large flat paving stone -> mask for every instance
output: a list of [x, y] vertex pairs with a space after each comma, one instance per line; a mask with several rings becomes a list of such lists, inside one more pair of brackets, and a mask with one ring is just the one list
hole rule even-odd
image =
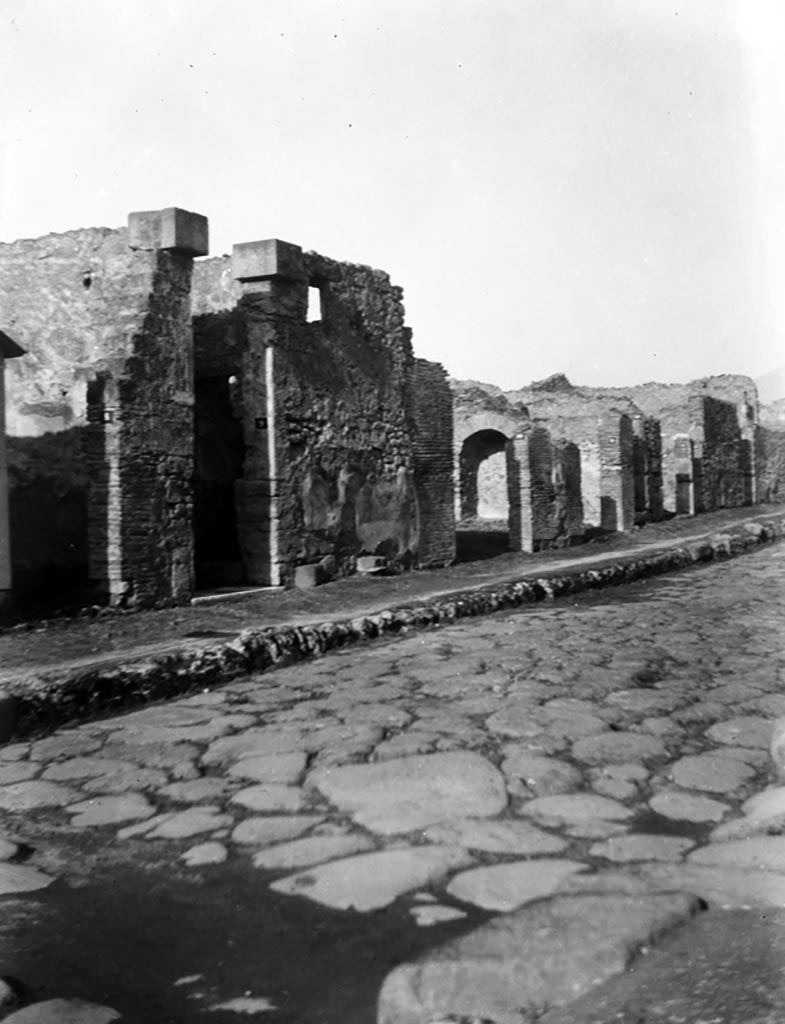
[[489, 761], [475, 752], [457, 751], [411, 757], [371, 764], [351, 765], [318, 769], [307, 777], [306, 784], [317, 789], [341, 810], [351, 813], [356, 822], [373, 831], [387, 835], [406, 832], [446, 820], [468, 816], [491, 817], [500, 813], [508, 803], [503, 776]]
[[649, 807], [658, 814], [671, 820], [684, 821], [695, 823], [718, 822], [730, 811], [730, 807], [726, 804], [715, 799], [692, 793], [675, 790], [663, 790], [649, 800]]
[[272, 815], [248, 818], [235, 827], [231, 835], [232, 841], [238, 845], [263, 846], [294, 839], [325, 821], [325, 815]]
[[552, 827], [580, 825], [597, 821], [623, 821], [633, 817], [633, 811], [617, 801], [599, 795], [584, 793], [578, 793], [535, 798], [523, 804], [521, 808], [521, 813], [538, 821], [543, 825]]
[[447, 1018], [492, 1020], [495, 1024], [526, 1024], [551, 1007], [570, 1002], [601, 981], [623, 972], [640, 948], [688, 920], [697, 909], [697, 900], [686, 894], [674, 893], [646, 896], [594, 895], [558, 896], [500, 916], [466, 936], [427, 953], [421, 960], [395, 968], [385, 979], [378, 1001], [377, 1024], [427, 1024]]
[[10, 811], [27, 811], [44, 807], [62, 807], [79, 799], [79, 792], [61, 784], [39, 780], [29, 780], [0, 787], [0, 809]]
[[778, 786], [763, 791], [750, 798], [742, 805], [743, 817], [734, 819], [717, 826], [712, 832], [710, 837], [712, 841], [722, 841], [736, 839], [744, 839], [755, 835], [769, 833], [781, 833], [785, 827], [785, 786]]
[[463, 846], [469, 849], [483, 852], [532, 856], [560, 852], [568, 845], [564, 839], [524, 821], [508, 820], [464, 819], [430, 827], [424, 830], [424, 838], [429, 842]]
[[46, 887], [54, 881], [53, 877], [42, 872], [31, 866], [0, 862], [0, 895], [7, 895], [38, 890]]
[[785, 873], [785, 836], [755, 836], [744, 839], [713, 843], [699, 848], [688, 855], [688, 860], [692, 863], [772, 871]]
[[448, 885], [447, 892], [454, 898], [484, 909], [509, 912], [525, 904], [556, 892], [564, 880], [573, 874], [585, 870], [586, 865], [567, 859], [543, 858], [479, 867], [457, 874]]
[[667, 756], [667, 749], [662, 740], [655, 736], [633, 732], [617, 731], [611, 731], [597, 735], [586, 737], [575, 742], [572, 747], [573, 756], [579, 760], [592, 765], [599, 765], [615, 763], [647, 763]]
[[17, 1011], [4, 1018], [4, 1024], [111, 1024], [112, 1021], [121, 1020], [121, 1014], [109, 1007], [79, 999], [55, 999], [35, 1003]]
[[709, 754], [702, 754], [693, 756], [686, 756], [673, 763], [666, 771], [677, 785], [683, 788], [721, 794], [731, 794], [746, 782], [755, 777], [756, 770], [742, 761], [727, 757], [720, 757]]
[[717, 743], [754, 748], [767, 748], [771, 741], [774, 724], [773, 720], [758, 716], [752, 715], [732, 718], [722, 722], [718, 722], [709, 728], [705, 734], [707, 738]]
[[779, 1024], [783, 1019], [782, 998], [785, 987], [785, 915], [782, 911], [765, 914], [737, 910], [729, 912], [715, 911], [699, 915], [694, 921], [668, 938], [649, 955], [636, 962], [635, 970], [606, 982], [567, 1006], [547, 1012], [538, 1024], [609, 1024], [614, 1021], [629, 1024], [674, 1024], [679, 1021], [694, 1024]]
[[135, 793], [114, 796], [100, 796], [70, 805], [67, 809], [68, 813], [74, 815], [70, 824], [76, 827], [101, 826], [149, 818], [155, 813], [155, 807], [149, 803], [143, 795]]
[[711, 907], [723, 908], [744, 907], [785, 907], [785, 874], [745, 868], [683, 863], [650, 862], [634, 866], [634, 877], [644, 880], [656, 889], [668, 891], [679, 890], [692, 893], [704, 900]]
[[404, 893], [437, 881], [450, 872], [472, 864], [472, 857], [463, 848], [442, 846], [419, 846], [357, 855], [330, 862], [284, 878], [272, 884], [271, 889], [285, 894], [304, 896], [321, 904], [338, 909], [366, 912], [387, 906]]
[[544, 796], [572, 792], [580, 788], [582, 784], [582, 774], [574, 765], [556, 758], [539, 755], [527, 748], [508, 743], [503, 749], [504, 757], [501, 768], [505, 776], [514, 780], [520, 780], [535, 796]]
[[592, 857], [600, 857], [619, 863], [634, 861], [680, 861], [685, 853], [695, 845], [694, 841], [686, 837], [640, 834], [613, 836], [601, 842], [596, 843], [588, 850]]
[[360, 834], [348, 835], [317, 835], [296, 839], [286, 843], [279, 843], [257, 852], [253, 857], [254, 867], [270, 870], [291, 870], [327, 862], [373, 850], [374, 844], [370, 837]]

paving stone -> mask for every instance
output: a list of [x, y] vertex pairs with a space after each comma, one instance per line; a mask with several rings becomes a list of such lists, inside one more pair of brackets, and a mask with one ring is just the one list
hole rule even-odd
[[219, 808], [208, 806], [196, 807], [173, 813], [151, 830], [145, 833], [145, 837], [149, 839], [182, 839], [234, 825], [234, 818], [230, 815], [221, 813]]
[[462, 919], [467, 916], [465, 912], [455, 907], [436, 904], [425, 906], [418, 906], [410, 909], [410, 913], [415, 919], [416, 924], [420, 927], [428, 927], [445, 922]]
[[33, 762], [25, 762], [21, 761], [17, 762], [9, 761], [10, 762], [0, 764], [0, 786], [3, 786], [29, 780], [35, 777], [40, 771], [40, 764]]
[[350, 812], [356, 822], [375, 832], [388, 835], [414, 830], [452, 818], [496, 816], [506, 807], [507, 799], [503, 777], [491, 763], [477, 753], [461, 751], [418, 756], [371, 764], [345, 766], [332, 769], [319, 769], [308, 776], [307, 785], [315, 788], [342, 810]]
[[677, 709], [687, 703], [688, 699], [682, 693], [675, 690], [659, 690], [643, 688], [633, 688], [614, 691], [605, 698], [606, 703], [631, 713], [643, 716], [655, 714], [670, 714]]
[[17, 893], [35, 891], [47, 887], [56, 879], [30, 866], [26, 865], [12, 864], [2, 861], [0, 865], [0, 895], [11, 895]]
[[633, 732], [617, 731], [610, 731], [600, 735], [587, 737], [573, 744], [572, 753], [575, 758], [588, 764], [599, 765], [612, 763], [649, 762], [667, 756], [667, 749], [662, 741], [656, 737]]
[[602, 981], [623, 971], [637, 950], [688, 919], [696, 911], [696, 901], [690, 896], [678, 893], [646, 896], [594, 895], [557, 896], [496, 918], [467, 935], [426, 953], [419, 961], [398, 966], [386, 977], [379, 996], [377, 1024], [426, 1024], [447, 1018], [492, 1020], [501, 1024], [537, 1019], [548, 1007], [569, 1002]]
[[28, 755], [29, 751], [29, 744], [25, 743], [17, 743], [15, 744], [7, 744], [0, 746], [0, 762], [24, 760]]
[[18, 853], [20, 848], [17, 843], [5, 838], [0, 837], [0, 862], [5, 862], [11, 860]]
[[121, 1020], [121, 1014], [109, 1007], [78, 999], [55, 999], [35, 1003], [17, 1011], [4, 1018], [4, 1024], [111, 1024], [112, 1021]]
[[542, 830], [524, 821], [504, 820], [464, 819], [429, 827], [422, 833], [428, 842], [460, 846], [472, 850], [493, 853], [528, 855], [537, 855], [561, 852], [568, 845], [562, 838]]
[[761, 770], [768, 767], [770, 762], [770, 756], [768, 750], [757, 748], [750, 748], [730, 746], [722, 746], [712, 749], [711, 756], [733, 758], [742, 761], [746, 764], [750, 765], [760, 771]]
[[131, 791], [142, 791], [155, 790], [166, 785], [168, 780], [166, 774], [159, 770], [151, 768], [144, 768], [131, 764], [126, 768], [122, 768], [103, 775], [80, 780], [80, 788], [85, 792], [104, 794], [119, 794]]
[[447, 887], [448, 894], [454, 898], [490, 910], [509, 912], [527, 903], [555, 892], [566, 877], [577, 872], [585, 870], [586, 866], [580, 862], [564, 859], [541, 858], [536, 860], [529, 860], [479, 867], [460, 873], [453, 878]]
[[699, 848], [688, 855], [690, 863], [781, 872], [785, 873], [785, 836], [753, 836], [745, 839], [716, 842]]
[[102, 756], [113, 759], [131, 761], [141, 767], [166, 770], [172, 778], [183, 780], [198, 778], [199, 773], [195, 765], [200, 750], [196, 745], [184, 743], [166, 744], [107, 743], [102, 750]]
[[228, 852], [226, 848], [222, 843], [215, 841], [207, 841], [191, 848], [182, 855], [182, 858], [188, 866], [200, 866], [212, 864], [219, 864], [225, 862], [228, 856]]
[[208, 743], [233, 731], [249, 729], [256, 724], [255, 716], [236, 714], [212, 717], [209, 721], [194, 725], [174, 727], [158, 726], [139, 723], [135, 723], [132, 715], [126, 720], [130, 723], [113, 735], [120, 742], [143, 744], [178, 743]]
[[727, 713], [726, 705], [716, 701], [698, 701], [672, 713], [672, 719], [678, 724], [686, 728], [693, 726], [710, 724], [722, 719]]
[[73, 827], [101, 826], [149, 818], [155, 813], [155, 807], [141, 794], [131, 793], [114, 796], [99, 796], [70, 805], [66, 809], [69, 814], [74, 815], [71, 821]]
[[348, 835], [314, 835], [271, 846], [256, 853], [253, 857], [254, 867], [271, 870], [292, 870], [334, 860], [351, 855], [368, 852], [374, 848], [373, 842], [368, 836], [357, 834]]
[[686, 851], [695, 846], [695, 841], [685, 837], [639, 834], [612, 837], [602, 842], [595, 843], [589, 850], [590, 856], [601, 857], [616, 862], [641, 861], [680, 861]]
[[428, 753], [432, 751], [440, 737], [437, 732], [426, 732], [417, 730], [407, 732], [391, 737], [376, 745], [373, 752], [372, 760], [381, 761]]
[[338, 909], [366, 912], [387, 906], [399, 896], [420, 886], [439, 881], [447, 873], [471, 865], [472, 859], [464, 849], [445, 846], [420, 846], [411, 848], [388, 850], [343, 858], [282, 879], [272, 884], [271, 889], [289, 895], [301, 895], [324, 905]]
[[250, 728], [242, 733], [218, 739], [211, 743], [201, 759], [204, 765], [216, 765], [249, 757], [275, 753], [303, 750], [303, 732], [302, 728], [277, 727], [279, 728]]
[[237, 844], [263, 846], [296, 838], [324, 821], [325, 815], [311, 815], [291, 816], [278, 816], [258, 817], [246, 819], [236, 826], [230, 838]]
[[560, 887], [560, 892], [578, 894], [621, 894], [628, 895], [647, 894], [665, 889], [679, 889], [681, 886], [660, 886], [639, 877], [630, 870], [610, 869], [602, 869], [591, 874], [583, 873], [570, 876], [564, 880]]
[[536, 798], [521, 805], [520, 813], [534, 818], [542, 824], [551, 827], [579, 825], [597, 820], [613, 822], [627, 820], [633, 816], [633, 812], [618, 802], [605, 797], [587, 793], [567, 794]]
[[384, 730], [406, 728], [413, 720], [413, 716], [402, 708], [390, 705], [371, 703], [351, 704], [341, 713], [341, 717], [348, 721], [352, 726], [363, 725], [379, 727]]
[[121, 840], [143, 835], [151, 831], [155, 828], [171, 819], [176, 812], [172, 811], [159, 814], [120, 829], [116, 834], [117, 838]]
[[302, 788], [295, 786], [288, 786], [280, 784], [257, 784], [238, 791], [231, 797], [230, 802], [254, 811], [280, 812], [301, 810], [306, 804], [306, 797]]
[[726, 804], [711, 798], [691, 793], [673, 790], [663, 790], [651, 798], [649, 802], [649, 807], [661, 816], [674, 820], [688, 821], [693, 823], [718, 822], [730, 811], [730, 807]]
[[229, 775], [253, 780], [264, 783], [296, 784], [300, 779], [305, 769], [307, 762], [307, 755], [299, 750], [291, 752], [262, 755], [242, 759], [229, 766], [228, 771]]
[[323, 752], [329, 748], [358, 755], [367, 754], [384, 738], [384, 730], [381, 726], [338, 722], [307, 730], [303, 736], [301, 748], [311, 753]]
[[732, 718], [715, 724], [708, 729], [705, 734], [706, 738], [714, 742], [753, 748], [768, 748], [772, 736], [773, 720], [758, 716], [749, 716]]
[[705, 865], [689, 863], [671, 864], [660, 862], [634, 865], [635, 875], [649, 884], [663, 890], [679, 890], [692, 893], [704, 900], [709, 906], [719, 908], [746, 907], [785, 907], [785, 874], [744, 868]]
[[116, 723], [124, 729], [129, 723], [134, 726], [147, 725], [159, 728], [176, 728], [190, 726], [212, 721], [216, 717], [222, 717], [220, 713], [216, 713], [215, 708], [203, 704], [195, 706], [186, 699], [181, 699], [174, 702], [163, 704], [157, 704], [134, 712], [125, 719], [117, 719]]
[[485, 721], [487, 728], [494, 732], [513, 737], [533, 738], [542, 733], [552, 738], [554, 742], [564, 744], [602, 732], [607, 729], [607, 724], [600, 718], [595, 715], [559, 710], [551, 710], [538, 706], [533, 706], [528, 702], [520, 703], [511, 701]]
[[779, 693], [770, 693], [752, 700], [746, 701], [741, 705], [742, 709], [746, 711], [757, 712], [767, 717], [776, 718], [785, 716], [785, 694]]
[[761, 688], [742, 682], [734, 682], [712, 687], [706, 693], [706, 698], [711, 701], [715, 701], [735, 707], [744, 702], [763, 696], [764, 692]]
[[11, 811], [27, 811], [43, 807], [62, 807], [79, 799], [80, 793], [74, 789], [55, 783], [38, 780], [28, 780], [0, 787], [0, 809]]
[[72, 758], [52, 764], [42, 773], [41, 778], [48, 781], [70, 781], [104, 775], [125, 770], [138, 770], [138, 766], [128, 761], [119, 761], [98, 757], [85, 756]]
[[71, 757], [85, 755], [92, 753], [100, 748], [104, 741], [104, 737], [83, 730], [76, 730], [69, 732], [57, 733], [47, 738], [33, 742], [30, 746], [30, 760], [49, 762], [62, 757]]
[[205, 777], [181, 782], [173, 783], [160, 789], [159, 795], [175, 802], [182, 803], [197, 803], [220, 799], [234, 791], [234, 787], [230, 781], [222, 777]]
[[543, 796], [572, 792], [581, 787], [583, 779], [580, 771], [573, 765], [558, 759], [535, 754], [530, 749], [512, 744], [506, 744], [503, 749], [504, 759], [501, 765], [502, 772], [509, 778], [522, 780], [528, 789], [536, 795]]
[[742, 761], [730, 758], [716, 757], [709, 753], [696, 756], [688, 756], [682, 758], [663, 770], [674, 782], [683, 788], [715, 793], [731, 794], [756, 775], [756, 770]]

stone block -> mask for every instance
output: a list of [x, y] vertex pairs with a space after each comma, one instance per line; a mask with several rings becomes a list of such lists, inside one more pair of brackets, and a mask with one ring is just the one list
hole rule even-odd
[[276, 239], [268, 239], [253, 242], [234, 244], [232, 255], [232, 276], [239, 281], [255, 281], [273, 278], [307, 281], [302, 251], [299, 246]]
[[209, 251], [208, 236], [208, 221], [205, 216], [173, 207], [157, 211], [131, 212], [128, 218], [129, 244], [132, 249], [150, 250], [159, 249], [172, 250], [195, 257], [207, 255]]

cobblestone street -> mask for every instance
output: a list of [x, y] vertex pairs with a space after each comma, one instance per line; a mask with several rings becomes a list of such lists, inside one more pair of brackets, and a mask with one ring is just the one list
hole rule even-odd
[[[785, 798], [770, 751], [774, 722], [785, 715], [785, 543], [737, 559], [578, 601], [541, 605], [362, 646], [165, 704], [0, 748], [0, 866], [2, 974], [19, 977], [33, 1001], [81, 998], [95, 1003], [72, 1020], [235, 1021], [371, 1023], [397, 1024], [457, 1021], [681, 1020], [665, 992], [647, 998], [645, 1016], [572, 1018], [557, 1010], [621, 971], [637, 951], [710, 915], [732, 914], [735, 928], [785, 905]], [[702, 1010], [714, 1022], [769, 1020], [726, 1003]], [[134, 915], [144, 909], [144, 934], [134, 934]], [[783, 992], [782, 967], [768, 987]]]

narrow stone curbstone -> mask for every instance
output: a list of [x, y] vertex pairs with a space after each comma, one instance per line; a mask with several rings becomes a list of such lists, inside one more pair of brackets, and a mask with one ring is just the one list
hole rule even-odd
[[[734, 533], [715, 534], [709, 539], [621, 559], [603, 567], [556, 572], [551, 576], [516, 580], [470, 590], [415, 607], [403, 606], [345, 620], [312, 625], [246, 628], [229, 642], [207, 644], [195, 650], [187, 647], [146, 660], [104, 669], [87, 669], [59, 678], [55, 672], [22, 677], [6, 684], [7, 695], [16, 705], [15, 737], [181, 695], [235, 679], [240, 676], [286, 666], [350, 644], [491, 613], [506, 608], [555, 600], [565, 595], [616, 586], [709, 561], [736, 556], [781, 538], [785, 532], [785, 515], [782, 520], [740, 523]], [[785, 727], [779, 740], [771, 746], [778, 772], [785, 773]]]

